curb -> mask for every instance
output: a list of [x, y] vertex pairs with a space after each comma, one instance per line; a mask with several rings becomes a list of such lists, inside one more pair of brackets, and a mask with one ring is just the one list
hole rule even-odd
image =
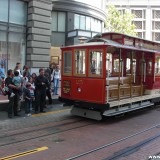
[[[0, 101], [0, 111], [7, 111], [7, 106], [9, 101], [7, 100], [3, 101]], [[59, 101], [58, 98], [54, 98], [56, 99], [52, 99], [53, 106], [55, 104], [59, 104], [63, 103]], [[23, 104], [23, 100], [21, 103], [22, 109], [24, 105]], [[48, 105], [48, 101], [47, 99], [47, 103]]]

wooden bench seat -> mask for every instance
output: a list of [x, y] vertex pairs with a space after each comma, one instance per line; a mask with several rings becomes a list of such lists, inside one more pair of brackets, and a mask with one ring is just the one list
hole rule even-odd
[[[120, 86], [120, 99], [130, 97], [131, 91], [131, 89], [129, 85], [127, 86], [125, 85], [123, 86], [124, 85]], [[115, 87], [109, 87], [109, 99], [118, 99], [119, 91], [118, 86], [113, 86]], [[139, 96], [141, 95], [141, 87], [142, 86], [138, 85], [136, 86], [132, 86], [132, 97]], [[144, 94], [144, 89], [143, 87], [143, 92], [142, 94]], [[107, 93], [107, 90], [106, 91]]]
[[[110, 85], [106, 86], [106, 93], [107, 95], [107, 90], [109, 86], [109, 97], [108, 95], [109, 99], [109, 100], [113, 100], [118, 99], [119, 93], [120, 95], [120, 99], [128, 98], [132, 96], [133, 97], [140, 96], [141, 94], [141, 85], [132, 85], [132, 89], [130, 86], [131, 86], [131, 76], [126, 76], [128, 77], [121, 77], [119, 80], [119, 77], [110, 77], [106, 79], [106, 85], [107, 83]], [[146, 87], [143, 87], [143, 91], [142, 96], [144, 93], [144, 88]], [[119, 89], [120, 86], [120, 90]], [[119, 84], [120, 82], [120, 85]]]
[[109, 81], [109, 85], [112, 86], [113, 85], [117, 85], [118, 87], [118, 83], [125, 85], [127, 84], [127, 85], [131, 83], [131, 81], [130, 83], [131, 79], [129, 75], [128, 77], [120, 77], [120, 83], [119, 81], [119, 77], [112, 77], [106, 78], [106, 85], [108, 80]]

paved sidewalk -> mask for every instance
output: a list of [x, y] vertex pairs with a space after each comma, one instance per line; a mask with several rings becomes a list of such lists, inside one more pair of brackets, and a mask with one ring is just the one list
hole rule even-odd
[[[34, 110], [33, 109], [31, 117], [37, 117], [44, 115], [49, 115], [53, 113], [51, 112], [59, 111], [67, 108], [69, 107], [65, 107], [64, 108], [63, 103], [55, 104], [54, 103], [50, 105], [46, 105], [48, 106], [44, 109], [46, 112], [47, 113], [42, 113], [34, 114]], [[0, 111], [0, 121], [7, 120], [13, 120], [21, 118], [31, 118], [29, 117], [27, 117], [25, 114], [24, 108], [23, 107], [19, 113], [20, 117], [16, 117], [16, 116], [10, 119], [9, 117], [8, 119], [8, 115], [6, 111]]]
[[[3, 111], [5, 111], [8, 103], [9, 102], [8, 97], [9, 96], [4, 96], [0, 95], [0, 112]], [[52, 100], [53, 104], [57, 104], [60, 103], [58, 99], [59, 95], [52, 95]], [[48, 99], [47, 97], [46, 99]], [[23, 103], [23, 102], [22, 101], [22, 103]]]
[[8, 103], [8, 96], [6, 96], [0, 95], [0, 104], [3, 103]]

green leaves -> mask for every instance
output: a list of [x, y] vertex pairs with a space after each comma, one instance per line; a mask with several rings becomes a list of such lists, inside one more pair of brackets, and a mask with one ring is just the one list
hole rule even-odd
[[133, 20], [135, 16], [129, 12], [125, 10], [120, 10], [122, 11], [117, 10], [115, 6], [111, 5], [109, 7], [108, 5], [107, 14], [106, 25], [106, 29], [111, 32], [116, 32], [125, 34], [135, 36], [138, 34], [135, 31], [136, 26], [133, 24]]

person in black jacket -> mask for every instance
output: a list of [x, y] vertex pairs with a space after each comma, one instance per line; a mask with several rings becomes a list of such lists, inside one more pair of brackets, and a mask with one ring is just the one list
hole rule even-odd
[[9, 102], [8, 107], [8, 117], [11, 118], [13, 117], [13, 113], [14, 115], [15, 116], [19, 116], [18, 111], [18, 105], [19, 97], [19, 93], [21, 86], [15, 86], [12, 81], [14, 75], [12, 70], [10, 68], [7, 72], [7, 78], [5, 80], [5, 86], [9, 88], [8, 95]]
[[[49, 75], [46, 71], [45, 74], [44, 74], [48, 81], [49, 86], [46, 88], [46, 95], [48, 98], [49, 104], [52, 104], [52, 99], [50, 89], [51, 91], [51, 81], [49, 77]], [[46, 105], [46, 102], [45, 103]]]
[[41, 112], [45, 112], [44, 110], [45, 104], [46, 94], [46, 90], [49, 86], [48, 80], [47, 79], [44, 75], [44, 70], [45, 69], [41, 68], [39, 70], [39, 77], [38, 75], [35, 81], [35, 97], [36, 95], [35, 100], [36, 100], [35, 113], [38, 113], [39, 109], [40, 111]]

